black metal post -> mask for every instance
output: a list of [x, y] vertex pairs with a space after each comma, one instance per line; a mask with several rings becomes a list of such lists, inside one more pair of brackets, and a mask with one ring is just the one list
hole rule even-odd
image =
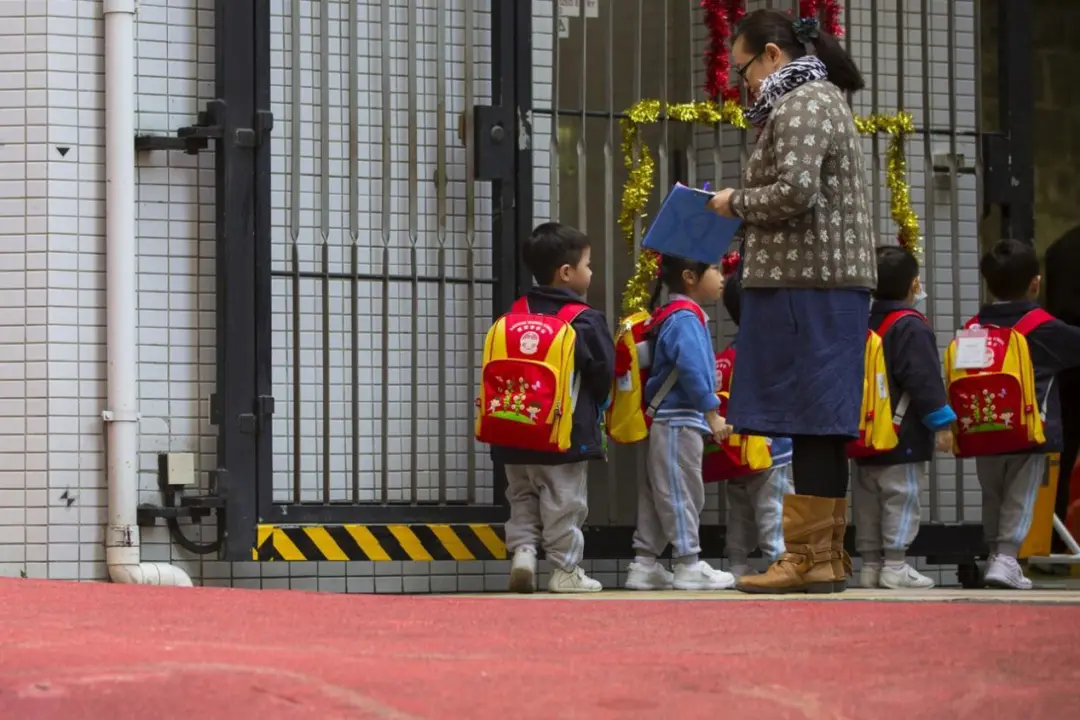
[[998, 50], [1000, 126], [1008, 141], [1009, 173], [1009, 201], [1002, 206], [1002, 236], [1034, 243], [1035, 216], [1034, 157], [1034, 27], [1035, 3], [1001, 0], [998, 4], [999, 42]]
[[[269, 131], [273, 123], [269, 111], [269, 9], [263, 0], [217, 0], [215, 22], [216, 68], [216, 100], [210, 107], [216, 124], [221, 126], [221, 136], [215, 140], [216, 186], [216, 276], [217, 386], [215, 415], [218, 426], [216, 489], [224, 498], [222, 559], [251, 559], [256, 537], [260, 448], [269, 449], [269, 428], [261, 428], [264, 414], [272, 409], [272, 400], [260, 400], [260, 394], [269, 395], [269, 247], [258, 247], [269, 243]], [[261, 303], [257, 294], [261, 289], [265, 294]], [[271, 478], [268, 466], [262, 476]]]
[[494, 313], [496, 317], [505, 312], [516, 297], [528, 287], [528, 280], [521, 279], [520, 243], [530, 230], [532, 214], [531, 106], [531, 15], [528, 5], [517, 0], [493, 0], [492, 39], [492, 105], [502, 110], [500, 114], [512, 122], [508, 137], [500, 146], [507, 154], [511, 169], [509, 176], [493, 179], [493, 259], [497, 283], [494, 294]]
[[[497, 282], [493, 296], [493, 310], [496, 317], [507, 311], [515, 298], [529, 288], [531, 278], [520, 260], [520, 242], [531, 231], [533, 195], [532, 188], [532, 162], [531, 13], [530, 4], [514, 0], [493, 0], [492, 37], [492, 105], [500, 110], [496, 114], [509, 121], [509, 137], [499, 144], [500, 152], [505, 152], [510, 171], [508, 175], [493, 178], [493, 263]], [[496, 463], [494, 470], [494, 495], [498, 502], [505, 502], [506, 478], [504, 468]]]

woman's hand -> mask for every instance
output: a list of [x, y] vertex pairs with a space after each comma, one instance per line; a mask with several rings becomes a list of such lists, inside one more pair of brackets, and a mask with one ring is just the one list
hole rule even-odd
[[730, 218], [734, 218], [735, 216], [731, 208], [730, 200], [734, 190], [730, 188], [726, 188], [716, 193], [708, 202], [708, 208], [719, 215]]

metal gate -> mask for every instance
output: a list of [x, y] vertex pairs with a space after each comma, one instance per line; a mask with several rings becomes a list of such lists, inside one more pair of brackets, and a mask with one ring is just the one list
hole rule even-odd
[[[141, 147], [198, 151], [214, 143], [216, 179], [217, 387], [210, 410], [219, 432], [214, 486], [224, 558], [265, 559], [463, 559], [503, 557], [498, 524], [506, 517], [500, 474], [472, 438], [473, 400], [482, 337], [489, 320], [530, 284], [516, 250], [535, 222], [555, 218], [578, 225], [593, 238], [596, 273], [590, 299], [613, 319], [633, 258], [618, 237], [615, 218], [624, 172], [619, 142], [621, 112], [642, 97], [683, 102], [700, 97], [703, 31], [698, 0], [294, 0], [216, 0], [216, 100], [175, 138], [140, 138]], [[1031, 4], [1002, 2], [998, 7], [1000, 117], [995, 134], [982, 133], [978, 93], [979, 7], [975, 0], [847, 0], [848, 41], [871, 83], [856, 99], [857, 111], [908, 109], [920, 128], [907, 142], [909, 173], [926, 240], [926, 276], [941, 337], [979, 300], [974, 258], [983, 207], [1000, 206], [1001, 234], [1031, 240], [1033, 195], [1031, 139]], [[687, 128], [663, 117], [641, 136], [657, 157], [658, 181], [650, 212], [672, 180], [737, 184], [748, 139], [729, 128]], [[614, 559], [629, 553], [640, 450], [620, 448], [590, 469], [589, 557]], [[918, 553], [966, 557], [978, 543], [971, 470], [951, 461], [936, 465]], [[702, 542], [711, 556], [722, 552], [723, 502], [714, 490], [707, 508]], [[869, 140], [880, 229], [890, 233], [882, 192], [881, 141]], [[718, 339], [731, 330], [717, 319]]]
[[215, 150], [217, 253], [217, 391], [210, 400], [211, 421], [218, 426], [218, 467], [213, 477], [214, 499], [190, 499], [190, 504], [218, 508], [222, 555], [225, 559], [344, 560], [461, 560], [505, 557], [499, 525], [506, 515], [498, 473], [472, 435], [475, 383], [484, 335], [492, 317], [517, 292], [516, 238], [526, 231], [515, 208], [532, 202], [528, 183], [519, 180], [515, 114], [518, 72], [527, 72], [527, 51], [513, 44], [520, 13], [512, 0], [284, 0], [217, 0], [215, 6], [216, 100], [175, 138], [139, 138], [140, 149]]

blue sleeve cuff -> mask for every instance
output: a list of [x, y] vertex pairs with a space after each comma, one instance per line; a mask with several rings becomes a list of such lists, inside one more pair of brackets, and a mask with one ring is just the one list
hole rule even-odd
[[719, 399], [715, 393], [707, 393], [704, 397], [703, 401], [699, 407], [698, 410], [704, 414], [710, 412], [719, 410]]
[[923, 424], [932, 431], [939, 431], [945, 429], [957, 420], [957, 416], [951, 407], [947, 405], [930, 413], [921, 419]]

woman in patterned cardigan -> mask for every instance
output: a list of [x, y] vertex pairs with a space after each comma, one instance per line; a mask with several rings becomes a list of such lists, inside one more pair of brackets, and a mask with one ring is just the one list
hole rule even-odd
[[710, 203], [715, 213], [744, 219], [742, 246], [742, 329], [727, 421], [744, 433], [793, 438], [793, 472], [796, 494], [785, 499], [784, 526], [788, 552], [763, 575], [741, 577], [737, 588], [746, 592], [828, 592], [844, 590], [851, 563], [843, 549], [848, 481], [847, 442], [858, 434], [870, 294], [876, 283], [875, 239], [865, 189], [865, 165], [860, 141], [845, 94], [864, 87], [858, 68], [836, 39], [819, 29], [815, 20], [796, 20], [774, 10], [751, 12], [736, 31], [732, 58], [754, 101], [746, 116], [759, 132], [756, 147], [745, 169], [744, 189], [722, 189]]

